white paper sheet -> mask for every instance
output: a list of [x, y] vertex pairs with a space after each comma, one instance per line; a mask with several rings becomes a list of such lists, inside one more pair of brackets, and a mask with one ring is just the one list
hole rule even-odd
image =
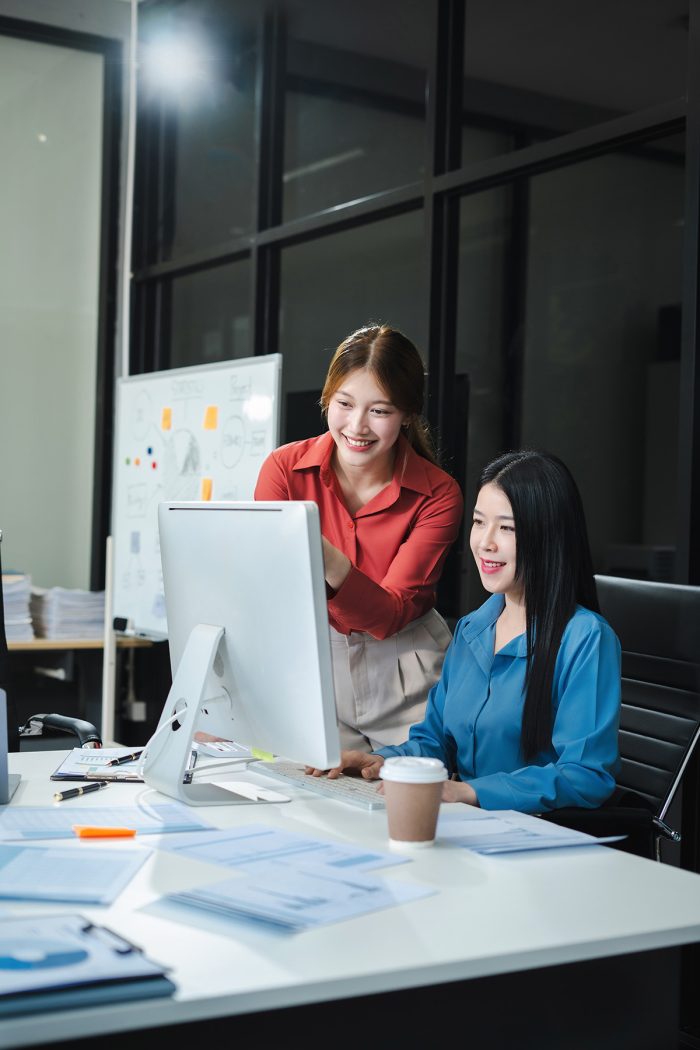
[[460, 805], [442, 812], [439, 817], [436, 836], [437, 840], [484, 854], [492, 854], [599, 844], [620, 840], [623, 836], [596, 837], [542, 820], [534, 816], [511, 810], [485, 811], [468, 805]]
[[110, 850], [101, 848], [70, 849], [66, 847], [0, 844], [0, 899], [105, 904], [112, 903], [151, 853], [149, 849]]
[[231, 867], [280, 863], [294, 864], [300, 863], [305, 867], [319, 865], [341, 871], [365, 871], [381, 867], [406, 863], [410, 858], [386, 852], [376, 851], [301, 835], [261, 824], [256, 824], [226, 830], [170, 835], [158, 842], [158, 848], [185, 854], [196, 859]]
[[[84, 800], [79, 798], [71, 802], [60, 802], [48, 807], [13, 806], [4, 808], [0, 814], [0, 841], [17, 841], [74, 837], [73, 824], [103, 827], [128, 827], [142, 834], [179, 832], [211, 829], [212, 825], [195, 816], [186, 805], [176, 802], [159, 805], [142, 804], [127, 806], [91, 806], [82, 804]], [[120, 789], [107, 787], [100, 790], [107, 792]]]
[[316, 868], [307, 870], [288, 870], [280, 881], [279, 870], [262, 875], [258, 872], [253, 880], [234, 878], [210, 885], [171, 895], [167, 899], [191, 905], [235, 919], [250, 921], [274, 928], [295, 931], [339, 921], [432, 895], [437, 892], [433, 888], [377, 878], [358, 873], [350, 877], [326, 869]]

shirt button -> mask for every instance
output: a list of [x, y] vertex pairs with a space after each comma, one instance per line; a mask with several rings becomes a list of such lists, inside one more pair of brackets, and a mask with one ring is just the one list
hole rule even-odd
[[347, 527], [349, 528], [347, 529], [353, 530], [355, 526], [354, 523], [355, 522], [349, 521]]

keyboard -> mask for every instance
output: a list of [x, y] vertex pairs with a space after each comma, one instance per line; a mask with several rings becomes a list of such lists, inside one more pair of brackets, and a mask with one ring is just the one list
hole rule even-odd
[[329, 780], [327, 776], [315, 777], [305, 774], [303, 765], [285, 760], [277, 760], [250, 764], [249, 770], [268, 775], [289, 785], [297, 786], [323, 797], [331, 798], [369, 810], [385, 809], [384, 797], [378, 793], [378, 781], [366, 781], [360, 777], [341, 774], [337, 779]]

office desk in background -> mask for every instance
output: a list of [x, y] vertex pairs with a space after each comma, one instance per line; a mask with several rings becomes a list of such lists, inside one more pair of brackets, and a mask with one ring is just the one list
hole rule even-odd
[[[88, 650], [101, 650], [105, 647], [102, 639], [57, 639], [35, 638], [28, 641], [17, 641], [8, 643], [9, 652], [31, 652]], [[139, 648], [151, 646], [152, 642], [148, 639], [137, 637], [119, 637], [116, 642], [117, 648]]]
[[[100, 729], [101, 724], [103, 683], [103, 639], [54, 639], [36, 638], [29, 641], [8, 643], [13, 684], [12, 697], [16, 710], [18, 724], [22, 724], [32, 715], [39, 712], [55, 712], [85, 719]], [[136, 637], [118, 636], [116, 640], [117, 652], [152, 647], [152, 640]], [[40, 747], [51, 747], [50, 743], [42, 743], [40, 738], [23, 738], [19, 750], [33, 749], [36, 743]], [[63, 733], [56, 743], [59, 748], [66, 747]]]
[[[599, 846], [507, 856], [484, 857], [438, 845], [389, 870], [392, 878], [433, 885], [439, 892], [429, 898], [299, 934], [280, 934], [157, 901], [162, 894], [226, 876], [222, 868], [155, 851], [112, 907], [78, 909], [141, 946], [156, 961], [170, 965], [178, 991], [173, 999], [114, 1005], [8, 1020], [0, 1027], [0, 1048], [99, 1040], [100, 1047], [169, 1047], [175, 1038], [214, 1047], [249, 1039], [255, 1045], [358, 1047], [370, 1041], [385, 1047], [417, 1047], [417, 1031], [430, 1029], [429, 1046], [444, 1044], [450, 1034], [473, 1050], [521, 1047], [657, 1049], [677, 1046], [678, 946], [700, 940], [700, 876]], [[198, 808], [197, 812], [218, 827], [260, 822], [324, 838], [386, 848], [385, 813], [365, 811], [290, 789], [292, 804]], [[47, 778], [61, 756], [54, 751], [10, 755], [10, 768], [24, 777], [12, 805], [49, 805], [55, 786]], [[143, 785], [118, 784], [66, 805], [83, 814], [89, 808], [158, 796]], [[14, 905], [11, 912], [37, 914], [37, 906]], [[77, 849], [100, 848], [93, 843], [74, 843]]]

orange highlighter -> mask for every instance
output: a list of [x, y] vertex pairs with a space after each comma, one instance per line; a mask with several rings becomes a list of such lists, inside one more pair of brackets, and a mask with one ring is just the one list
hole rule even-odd
[[108, 827], [73, 825], [72, 829], [75, 835], [79, 838], [96, 838], [119, 837], [134, 837], [136, 834], [136, 830], [124, 827]]

